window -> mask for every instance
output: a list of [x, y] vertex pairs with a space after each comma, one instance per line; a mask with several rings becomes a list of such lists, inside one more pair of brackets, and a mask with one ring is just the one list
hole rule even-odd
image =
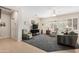
[[68, 27], [72, 27], [72, 19], [68, 19]]
[[77, 25], [78, 19], [77, 18], [73, 18], [73, 29], [76, 30], [77, 30]]

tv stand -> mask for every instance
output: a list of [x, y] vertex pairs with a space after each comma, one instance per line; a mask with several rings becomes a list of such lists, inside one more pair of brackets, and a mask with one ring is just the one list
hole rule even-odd
[[31, 29], [32, 36], [38, 35], [36, 34], [39, 33], [39, 29]]

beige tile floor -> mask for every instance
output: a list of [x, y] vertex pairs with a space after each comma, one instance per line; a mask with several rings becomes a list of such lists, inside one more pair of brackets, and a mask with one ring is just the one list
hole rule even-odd
[[0, 52], [1, 52], [5, 53], [3, 52], [8, 53], [26, 53], [24, 52], [29, 53], [37, 53], [46, 52], [42, 50], [28, 44], [23, 42], [19, 42], [15, 40], [11, 39], [0, 39]]

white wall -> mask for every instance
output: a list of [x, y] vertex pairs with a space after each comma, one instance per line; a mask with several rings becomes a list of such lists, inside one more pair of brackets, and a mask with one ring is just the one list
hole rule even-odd
[[16, 22], [16, 39], [19, 41], [21, 41], [22, 37], [22, 26], [23, 28], [22, 22], [23, 20], [22, 15], [23, 17], [22, 12], [22, 7], [18, 6], [6, 6], [4, 7], [9, 8], [13, 10], [18, 12], [18, 16]]
[[0, 26], [0, 38], [10, 38], [10, 14], [3, 10], [1, 12], [1, 20], [0, 18], [1, 22], [5, 23], [5, 26], [3, 27]]
[[11, 38], [14, 39], [18, 39], [16, 38], [17, 34], [16, 36], [17, 30], [16, 32], [17, 28], [16, 30], [17, 26], [16, 28], [17, 25], [16, 20], [17, 22], [18, 12], [17, 11], [13, 11], [11, 14], [11, 20], [10, 18], [11, 22]]

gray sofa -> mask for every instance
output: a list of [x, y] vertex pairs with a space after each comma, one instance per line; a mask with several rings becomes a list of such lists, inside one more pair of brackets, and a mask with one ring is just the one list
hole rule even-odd
[[76, 48], [77, 41], [78, 35], [78, 34], [72, 31], [73, 32], [68, 33], [70, 34], [64, 35], [57, 35], [57, 43], [60, 44], [67, 46], [69, 46], [75, 48]]

